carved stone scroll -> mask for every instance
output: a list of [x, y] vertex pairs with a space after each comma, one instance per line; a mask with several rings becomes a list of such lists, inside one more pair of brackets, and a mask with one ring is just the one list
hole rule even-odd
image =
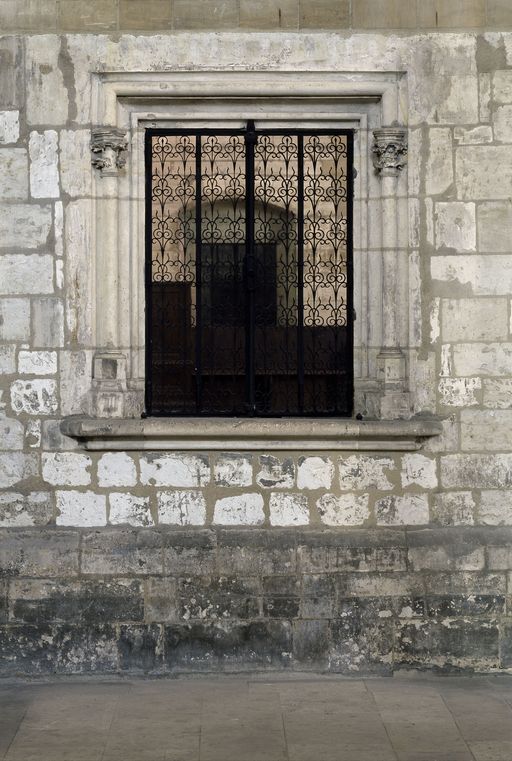
[[377, 128], [373, 131], [374, 139], [374, 143], [372, 149], [374, 166], [382, 176], [397, 176], [407, 163], [407, 132], [406, 128], [397, 126]]
[[115, 176], [121, 168], [125, 166], [126, 160], [125, 153], [127, 149], [126, 131], [113, 127], [98, 127], [93, 129], [91, 143], [92, 161], [92, 165], [99, 170], [103, 176]]

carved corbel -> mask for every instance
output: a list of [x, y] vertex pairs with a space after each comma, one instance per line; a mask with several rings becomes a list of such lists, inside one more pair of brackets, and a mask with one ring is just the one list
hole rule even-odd
[[125, 131], [114, 127], [98, 127], [93, 129], [91, 143], [92, 161], [92, 165], [99, 170], [102, 176], [116, 176], [119, 169], [123, 168], [126, 163], [127, 140]]
[[374, 166], [381, 176], [396, 177], [405, 166], [407, 162], [407, 128], [396, 126], [378, 128], [373, 131], [374, 139], [374, 143], [372, 149]]

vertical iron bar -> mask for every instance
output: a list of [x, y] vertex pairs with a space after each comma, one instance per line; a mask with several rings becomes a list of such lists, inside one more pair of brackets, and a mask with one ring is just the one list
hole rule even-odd
[[352, 129], [347, 135], [347, 165], [346, 169], [347, 175], [347, 330], [348, 336], [347, 340], [346, 379], [346, 389], [347, 405], [343, 412], [347, 415], [352, 415], [354, 403], [354, 307], [353, 280], [353, 207], [354, 185], [354, 152], [353, 148], [354, 138], [354, 133]]
[[297, 138], [298, 142], [297, 193], [297, 286], [298, 295], [297, 306], [298, 311], [297, 320], [297, 367], [298, 389], [298, 410], [300, 415], [304, 413], [304, 288], [304, 174], [304, 137], [300, 133]]
[[151, 415], [152, 411], [152, 325], [153, 321], [152, 304], [152, 210], [152, 134], [150, 130], [146, 130], [145, 137], [145, 306], [146, 310], [145, 321], [145, 371], [146, 375], [145, 384], [145, 409], [143, 416]]
[[195, 363], [196, 385], [196, 414], [202, 410], [202, 244], [202, 224], [201, 203], [202, 199], [201, 176], [202, 165], [201, 164], [201, 136], [196, 134], [195, 177], [195, 252], [196, 256], [195, 269], [196, 291], [195, 318]]
[[254, 296], [255, 280], [254, 237], [254, 157], [257, 138], [255, 128], [254, 121], [248, 121], [245, 137], [246, 157], [245, 155], [246, 191], [246, 243], [245, 250], [246, 256], [245, 271], [246, 323], [245, 339], [246, 343], [246, 400], [248, 415], [255, 415], [255, 300]]

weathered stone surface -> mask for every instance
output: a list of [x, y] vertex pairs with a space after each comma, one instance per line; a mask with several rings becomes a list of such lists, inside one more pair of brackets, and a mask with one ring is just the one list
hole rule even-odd
[[498, 454], [494, 455], [484, 454], [457, 454], [441, 457], [441, 474], [440, 481], [442, 486], [448, 488], [506, 488], [512, 485], [512, 454]]
[[452, 143], [451, 130], [443, 128], [434, 128], [429, 130], [430, 151], [426, 171], [426, 191], [428, 195], [439, 195], [447, 191], [454, 182], [452, 156]]
[[19, 110], [12, 110], [10, 111], [0, 111], [0, 144], [6, 144], [15, 143], [18, 141], [20, 132], [19, 121]]
[[495, 141], [501, 143], [512, 143], [512, 105], [503, 105], [497, 107], [494, 113], [493, 126]]
[[331, 646], [329, 652], [329, 670], [344, 673], [353, 673], [359, 671], [369, 673], [390, 674], [392, 669], [394, 628], [391, 618], [381, 613], [386, 612], [386, 602], [377, 600], [351, 600], [341, 602], [339, 619], [330, 622]]
[[180, 580], [178, 587], [179, 616], [181, 620], [187, 621], [195, 619], [200, 620], [248, 619], [258, 617], [259, 609], [258, 598], [261, 593], [259, 578], [229, 577], [221, 576], [212, 578], [188, 577]]
[[82, 454], [67, 452], [60, 453], [42, 453], [42, 459], [43, 479], [48, 483], [55, 485], [61, 485], [76, 486], [87, 485], [91, 483], [91, 478], [90, 469], [92, 462], [89, 456]]
[[284, 0], [277, 5], [271, 0], [262, 0], [256, 5], [250, 0], [240, 0], [240, 27], [243, 29], [253, 29], [258, 30], [269, 29], [297, 29], [298, 23], [299, 8], [297, 0]]
[[14, 533], [8, 529], [1, 529], [0, 534], [0, 575], [50, 578], [70, 576], [76, 576], [78, 572], [78, 553], [79, 537], [78, 532], [74, 531], [44, 529], [40, 527], [34, 530], [19, 530]]
[[[478, 125], [480, 126], [465, 128], [467, 127], [456, 127], [454, 130], [454, 139], [456, 144], [463, 145], [469, 145], [491, 143], [493, 142], [493, 134], [491, 126], [485, 125]], [[481, 120], [486, 121], [486, 119], [482, 119], [482, 115]]]
[[64, 491], [57, 490], [55, 494], [56, 498], [57, 513], [56, 524], [63, 526], [81, 526], [85, 527], [102, 526], [106, 524], [106, 499], [105, 495], [100, 495], [90, 491], [78, 491], [74, 490]]
[[[113, 0], [96, 0], [92, 3], [83, 4], [78, 0], [63, 0], [60, 4], [60, 15], [59, 19], [62, 30], [70, 30], [96, 32], [103, 30], [116, 29], [117, 21], [118, 4]], [[121, 28], [128, 29], [124, 17], [121, 17]], [[141, 16], [145, 15], [145, 7], [141, 10]]]
[[500, 490], [482, 490], [478, 512], [478, 523], [486, 525], [512, 525], [512, 497], [510, 491]]
[[73, 283], [73, 288], [68, 288], [65, 293], [66, 315], [66, 325], [71, 342], [75, 342], [87, 346], [92, 345], [92, 314], [94, 306], [94, 300], [92, 294], [92, 287], [91, 252], [93, 244], [91, 231], [92, 217], [92, 206], [90, 200], [79, 200], [68, 203], [65, 210], [64, 225], [64, 248], [66, 260], [66, 274], [67, 282]]
[[448, 406], [463, 407], [467, 407], [479, 404], [477, 394], [481, 388], [481, 382], [480, 378], [441, 378], [439, 382], [438, 389], [441, 396], [441, 403]]
[[473, 252], [476, 248], [476, 216], [474, 203], [450, 202], [441, 202], [435, 204], [436, 242], [437, 249], [448, 248], [463, 252]]
[[36, 455], [13, 451], [14, 452], [0, 453], [0, 487], [11, 487], [36, 474], [37, 470], [37, 460]]
[[512, 103], [512, 73], [507, 70], [499, 70], [492, 73], [492, 90], [493, 100], [497, 103]]
[[496, 201], [479, 204], [477, 213], [478, 225], [478, 247], [480, 252], [501, 252], [506, 253], [510, 251], [510, 242], [509, 231], [512, 226], [512, 203], [509, 200], [505, 201]]
[[41, 133], [35, 132], [30, 133], [29, 147], [30, 163], [30, 193], [33, 198], [58, 198], [60, 193], [59, 186], [58, 157], [58, 138], [56, 130], [47, 130]]
[[175, 490], [177, 491], [161, 492], [157, 492], [158, 511], [159, 523], [183, 526], [194, 525], [199, 526], [204, 525], [206, 518], [206, 501], [201, 491], [193, 491]]
[[289, 488], [294, 486], [295, 482], [295, 464], [290, 458], [280, 459], [271, 455], [260, 455], [259, 460], [261, 468], [256, 477], [256, 481], [258, 485], [264, 488]]
[[471, 492], [460, 491], [456, 492], [448, 492], [434, 495], [432, 506], [432, 518], [433, 522], [438, 523], [444, 526], [471, 525], [474, 523], [475, 502]]
[[0, 293], [10, 295], [32, 293], [51, 293], [53, 289], [53, 260], [51, 256], [45, 255], [20, 255], [16, 254], [10, 255], [0, 255]]
[[0, 417], [0, 450], [4, 450], [6, 451], [23, 449], [24, 443], [24, 427], [22, 423], [15, 419]]
[[489, 146], [476, 146], [460, 147], [456, 153], [456, 178], [458, 197], [464, 200], [506, 199], [509, 195], [508, 190], [512, 181], [512, 169], [507, 161], [507, 156], [509, 149], [505, 146]]
[[412, 453], [405, 455], [402, 459], [402, 466], [401, 477], [402, 487], [417, 486], [428, 489], [432, 489], [437, 487], [437, 483], [436, 461], [421, 454]]
[[393, 471], [397, 469], [392, 459], [383, 457], [375, 457], [364, 455], [353, 455], [340, 460], [339, 465], [339, 470], [340, 486], [343, 491], [376, 489], [381, 490], [388, 490], [393, 488], [393, 485], [389, 479], [386, 471]]
[[139, 497], [129, 493], [121, 492], [110, 492], [108, 496], [110, 508], [109, 511], [109, 523], [114, 524], [129, 524], [135, 526], [149, 526], [154, 524], [153, 518], [150, 511], [150, 502], [149, 497]]
[[56, 381], [48, 379], [36, 379], [29, 381], [17, 380], [11, 386], [11, 404], [14, 411], [18, 413], [23, 412], [33, 415], [47, 415], [54, 414], [58, 408], [58, 402], [56, 394]]
[[[35, 248], [46, 244], [52, 223], [51, 208], [47, 206], [20, 204], [13, 205], [5, 204], [0, 204], [0, 236], [1, 246], [7, 248]], [[32, 275], [26, 270], [25, 274], [29, 283]], [[0, 282], [4, 288], [6, 282], [3, 274]], [[19, 257], [18, 267], [22, 268], [22, 261]], [[36, 290], [35, 292], [44, 293], [46, 290]], [[42, 257], [46, 261], [49, 257]], [[5, 292], [2, 287], [1, 292]], [[28, 292], [23, 290], [19, 292]]]
[[27, 37], [26, 60], [27, 100], [27, 120], [30, 125], [64, 125], [68, 118], [68, 93], [62, 72], [59, 67], [60, 39], [53, 35], [35, 35]]
[[210, 482], [210, 470], [207, 456], [202, 455], [182, 454], [166, 454], [155, 453], [143, 455], [140, 460], [140, 471], [141, 483], [158, 486], [193, 487], [204, 486]]
[[259, 494], [253, 493], [219, 499], [215, 502], [213, 521], [215, 524], [226, 525], [260, 525], [264, 522], [263, 497]]
[[453, 349], [455, 374], [462, 376], [504, 376], [512, 374], [512, 343], [472, 343], [470, 344], [456, 344]]
[[177, 580], [172, 577], [149, 577], [146, 582], [146, 588], [144, 602], [144, 611], [146, 620], [150, 622], [178, 622]]
[[462, 449], [466, 451], [508, 451], [512, 446], [512, 410], [462, 410], [461, 415], [461, 439]]
[[484, 379], [483, 384], [483, 403], [485, 407], [500, 409], [508, 409], [512, 407], [512, 379], [506, 378], [501, 379]]
[[72, 197], [77, 197], [90, 195], [92, 171], [90, 146], [91, 135], [89, 130], [61, 130], [60, 135], [60, 156], [62, 189]]
[[509, 331], [508, 302], [505, 298], [484, 299], [464, 298], [462, 299], [443, 299], [442, 304], [442, 317], [441, 328], [444, 341], [452, 342], [472, 340], [483, 341], [507, 340]]
[[162, 572], [162, 535], [151, 529], [131, 529], [119, 528], [100, 530], [83, 534], [82, 545], [81, 570], [83, 574], [116, 575], [138, 576], [143, 575], [158, 574]]
[[[163, 538], [164, 548], [163, 554], [164, 558], [164, 573], [178, 576], [183, 574], [198, 575], [208, 575], [214, 573], [216, 554], [216, 535], [212, 530], [193, 529], [166, 533]], [[230, 570], [223, 565], [218, 572], [228, 575], [237, 572], [234, 563]]]
[[53, 502], [52, 495], [47, 492], [31, 492], [27, 495], [14, 492], [5, 492], [0, 495], [0, 527], [25, 527], [38, 525], [41, 526], [49, 524], [53, 519]]
[[120, 452], [118, 453], [107, 453], [102, 456], [98, 463], [98, 482], [101, 487], [119, 486], [135, 486], [137, 479], [136, 469], [134, 461], [127, 453]]
[[62, 300], [56, 297], [49, 296], [36, 298], [32, 300], [32, 325], [33, 347], [40, 347], [57, 348], [63, 346], [64, 342], [64, 308]]
[[30, 331], [30, 302], [28, 298], [0, 298], [0, 340], [11, 341], [24, 341], [28, 339]]
[[215, 462], [214, 471], [214, 481], [218, 486], [231, 487], [238, 487], [251, 486], [253, 482], [253, 476], [252, 457], [249, 455], [244, 455], [233, 453], [226, 453], [219, 456]]
[[60, 383], [60, 390], [61, 412], [63, 416], [89, 412], [90, 396], [89, 397], [92, 373], [92, 351], [59, 351], [60, 369], [59, 377]]
[[309, 508], [307, 495], [296, 493], [276, 493], [271, 493], [269, 502], [270, 518], [270, 524], [273, 526], [283, 526], [306, 525], [309, 523]]
[[118, 642], [119, 666], [121, 670], [145, 672], [153, 672], [161, 669], [163, 656], [162, 628], [157, 624], [151, 625], [124, 625], [120, 627], [120, 634]]
[[11, 148], [9, 149], [0, 149], [0, 173], [2, 177], [2, 195], [3, 199], [27, 201], [28, 195], [28, 159], [26, 150], [23, 148]]
[[428, 524], [429, 520], [429, 507], [427, 495], [412, 494], [401, 496], [390, 496], [377, 500], [375, 507], [377, 522], [380, 525], [403, 525]]
[[293, 629], [293, 651], [294, 661], [300, 664], [302, 668], [310, 668], [316, 671], [322, 671], [326, 669], [328, 664], [329, 633], [327, 620], [299, 620], [294, 622]]
[[328, 526], [340, 526], [361, 525], [370, 517], [369, 500], [368, 495], [364, 495], [344, 494], [340, 496], [333, 494], [325, 494], [316, 501], [317, 508], [322, 522]]
[[296, 559], [296, 551], [294, 542], [289, 541], [289, 530], [276, 528], [271, 531], [260, 529], [236, 530], [230, 529], [220, 530], [217, 535], [218, 543], [217, 555], [218, 571], [221, 574], [263, 575], [288, 574], [295, 571]]
[[18, 357], [18, 370], [20, 374], [35, 375], [51, 375], [57, 373], [57, 353], [53, 351], [30, 351], [20, 350]]
[[298, 459], [297, 488], [302, 489], [314, 490], [317, 489], [330, 489], [334, 473], [334, 466], [331, 460], [325, 457], [314, 456], [310, 457], [302, 457]]
[[442, 283], [448, 283], [451, 290], [449, 296], [453, 294], [455, 287], [459, 296], [491, 296], [508, 295], [512, 293], [512, 257], [505, 255], [496, 255], [488, 254], [484, 256], [477, 255], [465, 256], [436, 256], [431, 258], [431, 273], [433, 279]]
[[173, 13], [174, 25], [174, 29], [225, 29], [236, 28], [238, 24], [238, 7], [234, 0], [227, 0], [212, 6], [205, 0], [196, 0], [192, 4], [186, 0], [175, 0]]
[[12, 346], [0, 346], [0, 375], [7, 375], [15, 373], [16, 369], [16, 348], [13, 344]]

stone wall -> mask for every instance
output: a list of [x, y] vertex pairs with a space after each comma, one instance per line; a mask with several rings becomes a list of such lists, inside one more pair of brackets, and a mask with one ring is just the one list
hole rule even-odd
[[[511, 254], [512, 35], [505, 32], [442, 34], [220, 34], [7, 36], [0, 39], [0, 172], [2, 176], [0, 222], [0, 659], [4, 673], [281, 668], [384, 673], [407, 667], [486, 670], [512, 667], [511, 552], [512, 415]], [[415, 452], [299, 451], [87, 452], [59, 431], [62, 417], [81, 412], [82, 390], [90, 386], [93, 346], [86, 317], [91, 306], [86, 289], [95, 199], [91, 199], [91, 73], [206, 69], [403, 72], [403, 98], [408, 101], [410, 250], [411, 332], [411, 412], [442, 417], [444, 432]], [[55, 3], [39, 3], [31, 8], [57, 8]]]

